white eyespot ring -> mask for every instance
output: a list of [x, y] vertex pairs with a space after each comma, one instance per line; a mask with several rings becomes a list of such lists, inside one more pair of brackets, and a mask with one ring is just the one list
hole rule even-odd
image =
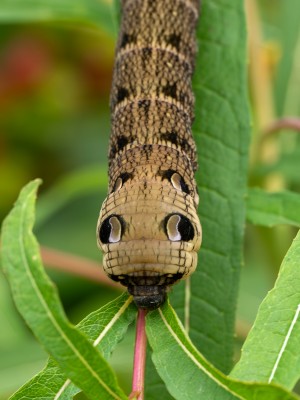
[[172, 184], [175, 189], [182, 191], [181, 181], [182, 179], [180, 175], [179, 174], [175, 172], [171, 177], [171, 179], [170, 179]]
[[181, 239], [181, 235], [178, 229], [179, 221], [180, 223], [181, 218], [179, 215], [175, 214], [171, 216], [170, 216], [167, 222], [166, 227], [167, 235], [170, 241], [180, 241]]
[[115, 243], [119, 242], [121, 238], [122, 228], [121, 224], [118, 218], [114, 216], [109, 219], [109, 223], [111, 228], [110, 234], [108, 240], [111, 243]]
[[192, 241], [195, 236], [195, 230], [193, 225], [191, 221], [185, 216], [179, 213], [173, 213], [175, 214], [170, 214], [165, 218], [164, 223], [165, 232], [168, 237], [170, 241]]
[[114, 185], [114, 187], [113, 191], [116, 192], [116, 191], [120, 190], [123, 185], [123, 182], [121, 177], [118, 177]]

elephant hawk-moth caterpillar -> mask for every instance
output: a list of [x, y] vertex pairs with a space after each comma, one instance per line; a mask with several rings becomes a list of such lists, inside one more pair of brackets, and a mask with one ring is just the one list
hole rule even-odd
[[121, 5], [122, 10], [121, 25], [116, 51], [111, 97], [112, 123], [109, 154], [109, 193], [102, 206], [97, 227], [98, 244], [104, 254], [103, 262], [105, 271], [109, 277], [127, 287], [138, 307], [152, 309], [159, 307], [165, 300], [169, 286], [191, 274], [197, 266], [197, 253], [201, 244], [201, 227], [197, 213], [198, 197], [194, 174], [197, 167], [196, 149], [191, 130], [193, 118], [194, 98], [191, 85], [196, 49], [195, 30], [199, 12], [199, 0], [122, 0]]

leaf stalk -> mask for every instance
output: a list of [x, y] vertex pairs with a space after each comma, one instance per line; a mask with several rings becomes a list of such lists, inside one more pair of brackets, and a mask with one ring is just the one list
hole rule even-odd
[[146, 353], [147, 341], [145, 327], [147, 310], [139, 308], [138, 311], [137, 321], [136, 328], [136, 334], [134, 356], [133, 374], [132, 387], [132, 391], [128, 399], [144, 400], [144, 391], [145, 373]]

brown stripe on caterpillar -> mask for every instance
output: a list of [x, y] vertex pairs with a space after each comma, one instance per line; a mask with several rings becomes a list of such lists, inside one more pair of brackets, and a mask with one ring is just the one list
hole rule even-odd
[[[152, 144], [164, 144], [172, 147], [179, 148], [191, 159], [195, 170], [197, 157], [195, 144], [192, 135], [190, 126], [191, 122], [190, 117], [182, 110], [177, 108], [177, 106], [157, 99], [154, 100], [140, 100], [133, 102], [128, 102], [126, 106], [118, 108], [115, 112], [112, 119], [112, 129], [110, 145], [110, 159], [112, 159], [125, 147], [120, 145], [120, 137], [124, 136], [124, 132], [129, 133], [126, 137], [126, 146], [129, 143], [134, 143], [138, 145], [147, 143]], [[121, 142], [121, 145], [125, 142], [123, 138]]]
[[[154, 1], [145, 3], [143, 0], [139, 1], [122, 1], [123, 16], [119, 41], [117, 49], [126, 47], [127, 41], [123, 39], [123, 35], [133, 39], [129, 44], [150, 45], [155, 38], [158, 44], [168, 44], [172, 46], [175, 37], [177, 38], [175, 47], [184, 56], [188, 59], [191, 65], [194, 65], [194, 59], [196, 48], [194, 31], [198, 17], [198, 0], [194, 1], [178, 0], [169, 0], [165, 2]], [[164, 18], [167, 14], [168, 18]], [[140, 28], [142, 24], [143, 29]]]
[[197, 215], [198, 195], [193, 174], [197, 165], [196, 149], [191, 132], [194, 99], [191, 87], [191, 79], [196, 48], [195, 30], [198, 14], [198, 0], [170, 0], [166, 2], [155, 0], [122, 0], [122, 21], [117, 47], [111, 98], [112, 124], [109, 159], [109, 194], [102, 206], [97, 227], [98, 244], [104, 253], [104, 269], [111, 278], [124, 284], [133, 296], [137, 306], [150, 309], [160, 306], [165, 299], [168, 287], [177, 281], [190, 275], [196, 267], [198, 250], [201, 243], [201, 226]]
[[177, 56], [172, 53], [164, 52], [150, 51], [151, 49], [147, 47], [124, 54], [115, 64], [115, 71], [111, 96], [111, 106], [113, 111], [117, 105], [125, 100], [131, 100], [142, 96], [150, 98], [164, 96], [173, 100], [181, 103], [183, 108], [191, 114], [194, 103], [194, 98], [191, 88], [191, 69], [188, 63], [182, 60]]

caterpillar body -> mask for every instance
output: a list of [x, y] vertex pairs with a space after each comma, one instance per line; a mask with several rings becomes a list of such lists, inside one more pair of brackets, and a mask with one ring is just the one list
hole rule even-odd
[[111, 96], [112, 125], [109, 154], [109, 193], [102, 206], [97, 227], [98, 244], [104, 253], [103, 262], [105, 272], [113, 279], [127, 287], [138, 307], [152, 309], [159, 307], [165, 300], [169, 286], [191, 274], [197, 266], [197, 253], [201, 244], [201, 226], [197, 215], [198, 197], [194, 174], [197, 167], [196, 149], [191, 130], [194, 102], [191, 84], [196, 48], [195, 30], [199, 11], [199, 0], [123, 0], [121, 4], [122, 10], [121, 28], [117, 44]]

